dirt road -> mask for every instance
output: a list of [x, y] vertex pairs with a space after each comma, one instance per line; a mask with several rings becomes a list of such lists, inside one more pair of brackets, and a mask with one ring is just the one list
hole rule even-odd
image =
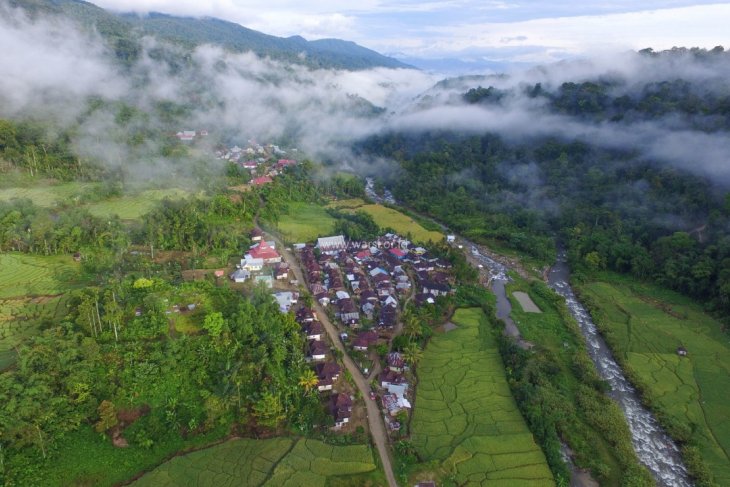
[[[364, 377], [355, 363], [350, 357], [341, 340], [336, 326], [330, 321], [325, 309], [315, 300], [313, 306], [331, 341], [337, 349], [342, 352], [343, 362], [361, 393], [366, 405], [369, 428], [380, 457], [389, 487], [397, 487], [388, 448], [388, 438], [383, 420], [376, 402], [370, 399], [369, 394], [371, 389], [368, 380]], [[304, 275], [298, 261], [291, 251], [287, 250], [278, 239], [274, 239], [281, 250], [281, 254], [294, 273], [295, 277], [300, 283], [305, 284]]]

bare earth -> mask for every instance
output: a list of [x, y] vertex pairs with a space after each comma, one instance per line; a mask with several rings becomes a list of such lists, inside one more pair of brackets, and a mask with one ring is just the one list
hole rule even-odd
[[527, 293], [520, 291], [516, 291], [512, 294], [518, 301], [525, 312], [532, 313], [541, 313], [541, 311], [533, 301]]

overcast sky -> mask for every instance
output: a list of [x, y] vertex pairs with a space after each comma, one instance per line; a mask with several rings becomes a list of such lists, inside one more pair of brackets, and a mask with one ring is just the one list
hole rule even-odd
[[301, 35], [309, 40], [330, 37], [350, 40], [383, 53], [426, 58], [452, 57], [503, 61], [541, 63], [593, 52], [645, 48], [666, 49], [674, 46], [699, 47], [730, 46], [730, 3], [683, 0], [645, 0], [641, 2], [625, 0], [600, 1], [480, 0], [361, 0], [344, 2], [340, 0], [269, 0], [265, 2], [248, 0], [95, 0], [96, 5], [115, 10], [144, 12], [155, 11], [179, 15], [211, 16], [239, 23], [247, 27], [278, 36]]

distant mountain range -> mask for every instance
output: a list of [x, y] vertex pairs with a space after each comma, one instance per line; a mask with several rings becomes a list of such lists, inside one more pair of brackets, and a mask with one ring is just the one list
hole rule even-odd
[[142, 16], [135, 14], [117, 14], [103, 9], [91, 3], [78, 0], [9, 0], [10, 5], [24, 9], [33, 17], [43, 15], [64, 17], [88, 29], [94, 29], [107, 39], [121, 60], [132, 60], [139, 53], [138, 39], [143, 35], [149, 35], [191, 49], [202, 44], [214, 44], [236, 52], [252, 51], [258, 55], [317, 68], [333, 68], [351, 70], [359, 70], [377, 67], [398, 68], [413, 68], [408, 64], [347, 41], [336, 39], [325, 39], [308, 41], [299, 36], [283, 38], [262, 33], [231, 22], [213, 18], [202, 18], [180, 17], [157, 13]]

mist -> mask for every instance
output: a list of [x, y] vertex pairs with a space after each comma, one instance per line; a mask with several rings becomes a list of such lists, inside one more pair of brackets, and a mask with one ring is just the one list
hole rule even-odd
[[[392, 132], [455, 131], [470, 134], [491, 132], [514, 144], [549, 138], [577, 140], [602, 147], [636, 151], [640, 158], [690, 171], [721, 185], [730, 185], [730, 141], [725, 131], [703, 132], [675, 117], [615, 122], [580, 119], [551, 111], [543, 98], [530, 98], [526, 89], [538, 83], [547, 91], [557, 90], [562, 83], [610, 79], [614, 95], [639, 93], [647, 83], [681, 79], [706, 92], [729, 96], [730, 65], [727, 54], [700, 58], [688, 52], [671, 56], [651, 56], [630, 52], [598, 55], [590, 60], [568, 61], [506, 75], [474, 76], [440, 82], [437, 76], [407, 69], [373, 69], [364, 71], [316, 70], [300, 65], [282, 63], [247, 53], [231, 53], [214, 46], [200, 46], [191, 53], [148, 37], [141, 41], [142, 51], [132, 65], [121, 65], [100, 35], [48, 18], [29, 19], [20, 11], [0, 6], [0, 111], [0, 118], [50, 119], [60, 124], [76, 124], [73, 133], [74, 152], [113, 170], [122, 170], [129, 179], [147, 180], [172, 175], [190, 176], [203, 161], [210, 171], [220, 171], [224, 166], [211, 155], [197, 154], [195, 161], [171, 160], [160, 155], [165, 141], [147, 137], [142, 143], [130, 144], [130, 134], [150, 131], [158, 136], [179, 130], [209, 130], [211, 140], [240, 144], [252, 138], [260, 142], [284, 143], [309, 157], [327, 161], [335, 167], [374, 175], [392, 170], [396, 163], [384, 159], [362, 161], [350, 151], [354, 143], [373, 135]], [[498, 104], [465, 104], [462, 93], [477, 86], [492, 86], [506, 93]], [[160, 102], [171, 102], [186, 108], [176, 126], [159, 113]], [[114, 103], [133, 107], [141, 114], [120, 125]], [[539, 176], [533, 166], [509, 169], [539, 187]], [[89, 99], [104, 100], [104, 108], [89, 110]]]

